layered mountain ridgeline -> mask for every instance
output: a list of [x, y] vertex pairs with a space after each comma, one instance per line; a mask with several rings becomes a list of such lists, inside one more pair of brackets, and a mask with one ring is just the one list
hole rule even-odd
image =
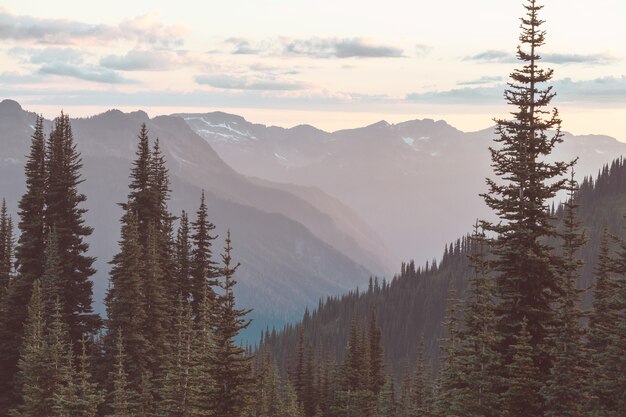
[[[219, 112], [203, 114], [181, 114], [190, 127], [207, 141], [228, 164], [241, 173], [269, 180], [317, 187], [348, 205], [376, 231], [396, 255], [404, 259], [414, 258], [422, 262], [437, 255], [440, 247], [464, 233], [476, 218], [492, 218], [478, 194], [486, 190], [484, 178], [490, 175], [489, 147], [494, 137], [494, 128], [465, 133], [440, 120], [414, 120], [396, 124], [381, 122], [365, 127], [328, 133], [307, 125], [287, 129], [250, 123], [241, 117]], [[586, 175], [595, 175], [600, 167], [626, 152], [626, 144], [606, 136], [577, 136], [565, 134], [564, 141], [549, 158], [556, 160], [570, 160], [579, 156], [577, 171], [580, 180]], [[441, 222], [432, 222], [433, 218], [447, 219]]]
[[[390, 282], [370, 280], [369, 288], [363, 291], [356, 290], [339, 297], [329, 297], [322, 301], [314, 311], [306, 313], [300, 324], [287, 326], [281, 331], [267, 331], [263, 337], [262, 348], [269, 350], [283, 369], [289, 366], [289, 358], [293, 358], [298, 346], [299, 331], [303, 328], [305, 344], [313, 349], [317, 357], [330, 357], [332, 361], [342, 359], [348, 339], [352, 323], [367, 323], [374, 308], [381, 328], [386, 362], [394, 375], [399, 378], [406, 365], [413, 367], [418, 359], [419, 340], [423, 338], [427, 357], [433, 367], [437, 367], [440, 350], [439, 338], [443, 337], [442, 324], [445, 316], [451, 288], [462, 298], [472, 271], [468, 257], [470, 251], [471, 240], [468, 235], [447, 246], [440, 261], [432, 261], [421, 267], [416, 267], [412, 261], [402, 265], [401, 271]], [[617, 238], [626, 238], [626, 161], [620, 158], [603, 167], [595, 180], [587, 176], [581, 184], [575, 200], [579, 204], [578, 215], [587, 240], [579, 255], [584, 263], [578, 285], [582, 289], [588, 289], [595, 281], [594, 273], [604, 228]], [[583, 308], [590, 308], [592, 300], [592, 291], [585, 291], [583, 295]], [[561, 206], [555, 212], [555, 216], [562, 225], [564, 213]], [[617, 251], [617, 242], [612, 247]]]
[[[108, 269], [119, 238], [119, 219], [122, 211], [116, 204], [126, 200], [130, 161], [134, 156], [140, 125], [146, 123], [151, 138], [159, 138], [171, 174], [173, 194], [170, 206], [175, 214], [184, 209], [193, 216], [198, 206], [201, 188], [206, 191], [210, 220], [218, 226], [218, 233], [224, 237], [227, 225], [231, 228], [235, 246], [234, 255], [240, 262], [238, 304], [254, 308], [255, 327], [251, 327], [250, 334], [256, 334], [267, 325], [281, 324], [300, 317], [306, 305], [314, 305], [319, 298], [329, 293], [337, 294], [366, 283], [369, 276], [388, 272], [396, 262], [379, 240], [356, 215], [336, 200], [313, 188], [279, 185], [267, 181], [251, 180], [237, 173], [222, 161], [218, 155], [179, 118], [163, 116], [151, 119], [143, 112], [125, 113], [114, 110], [89, 118], [71, 120], [78, 149], [82, 153], [84, 182], [80, 188], [87, 196], [87, 223], [96, 228], [89, 241], [92, 255], [96, 256], [95, 299], [100, 301], [108, 285]], [[0, 105], [0, 196], [6, 197], [10, 212], [16, 213], [16, 204], [24, 190], [23, 164], [27, 155], [36, 115], [23, 110], [15, 101], [5, 100]], [[45, 130], [50, 131], [51, 122], [46, 121]], [[216, 245], [222, 246], [221, 238]]]

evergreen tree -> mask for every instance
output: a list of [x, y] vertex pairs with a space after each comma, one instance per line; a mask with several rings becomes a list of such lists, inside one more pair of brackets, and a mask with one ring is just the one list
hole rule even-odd
[[149, 225], [153, 224], [156, 218], [156, 195], [150, 187], [151, 183], [151, 167], [152, 169], [151, 155], [148, 131], [144, 122], [141, 127], [138, 137], [138, 146], [131, 170], [131, 180], [129, 187], [128, 203], [122, 205], [126, 211], [132, 211], [136, 214], [140, 235], [139, 240], [141, 247], [145, 247], [148, 239], [147, 233]]
[[378, 396], [377, 412], [376, 417], [397, 417], [397, 407], [395, 399], [395, 390], [394, 385], [393, 378], [387, 376], [385, 383], [379, 393]]
[[84, 239], [91, 235], [93, 229], [85, 225], [84, 216], [87, 210], [80, 207], [86, 200], [86, 196], [78, 191], [78, 185], [83, 182], [80, 172], [82, 165], [81, 157], [74, 142], [69, 116], [62, 113], [56, 120], [46, 148], [46, 165], [47, 175], [44, 213], [46, 232], [55, 229], [57, 236], [57, 243], [59, 258], [59, 266], [63, 296], [61, 301], [71, 341], [77, 352], [84, 334], [96, 332], [100, 325], [100, 319], [92, 310], [92, 290], [93, 284], [90, 278], [95, 272], [92, 266], [95, 258], [86, 255], [90, 245]]
[[465, 399], [463, 395], [465, 388], [458, 356], [458, 345], [459, 341], [458, 330], [458, 320], [457, 316], [458, 306], [458, 300], [456, 297], [456, 291], [453, 287], [450, 291], [449, 302], [449, 308], [446, 320], [443, 322], [446, 328], [447, 338], [442, 339], [444, 356], [442, 360], [438, 386], [438, 393], [435, 404], [436, 414], [441, 417], [458, 416], [465, 410]]
[[173, 342], [172, 358], [168, 361], [162, 386], [160, 409], [160, 414], [170, 417], [184, 417], [192, 415], [192, 379], [190, 378], [192, 371], [192, 354], [194, 333], [190, 307], [181, 298], [177, 308], [177, 315], [174, 327], [175, 334], [175, 338]]
[[44, 232], [44, 215], [46, 183], [45, 156], [45, 142], [42, 117], [38, 116], [35, 125], [35, 129], [31, 139], [30, 152], [25, 165], [26, 191], [19, 202], [19, 236], [15, 254], [18, 273], [10, 288], [5, 300], [5, 310], [12, 313], [1, 316], [0, 326], [0, 369], [4, 370], [0, 374], [0, 415], [6, 415], [7, 410], [16, 402], [13, 388], [22, 337], [24, 333], [23, 325], [27, 317], [27, 307], [30, 299], [33, 283], [36, 279], [40, 279], [44, 271], [44, 251], [45, 247]]
[[386, 382], [385, 370], [384, 353], [382, 343], [382, 336], [380, 327], [378, 326], [376, 309], [374, 308], [371, 313], [368, 338], [369, 338], [369, 359], [370, 381], [370, 389], [377, 397]]
[[[555, 320], [554, 304], [561, 292], [559, 270], [562, 263], [558, 255], [549, 244], [548, 239], [558, 236], [548, 203], [564, 188], [566, 180], [562, 177], [573, 163], [552, 162], [548, 159], [556, 145], [562, 142], [561, 123], [557, 110], [547, 110], [555, 94], [550, 86], [544, 85], [552, 79], [553, 71], [540, 68], [539, 48], [545, 43], [545, 32], [540, 28], [544, 22], [538, 17], [542, 8], [536, 0], [525, 0], [526, 15], [521, 19], [521, 33], [517, 56], [522, 66], [511, 74], [511, 81], [505, 95], [507, 102], [515, 108], [512, 120], [496, 120], [497, 146], [490, 148], [493, 170], [498, 179], [487, 179], [488, 192], [482, 195], [486, 203], [502, 221], [495, 223], [485, 222], [485, 229], [497, 235], [491, 242], [494, 258], [492, 263], [496, 281], [496, 296], [499, 301], [496, 307], [497, 327], [505, 369], [514, 370], [518, 366], [532, 368], [528, 363], [515, 363], [522, 359], [520, 355], [528, 353], [539, 373], [532, 382], [525, 385], [524, 389], [539, 389], [549, 376], [552, 363], [551, 350], [547, 338]], [[538, 392], [525, 392], [510, 401], [520, 402], [511, 405], [513, 416], [517, 412], [537, 410], [538, 416], [543, 408], [532, 401], [542, 402]], [[529, 334], [528, 347], [520, 345], [523, 339], [522, 321], [526, 322], [524, 331]], [[518, 376], [509, 374], [504, 381], [509, 384], [518, 383]], [[513, 397], [520, 387], [510, 386], [509, 391]]]
[[590, 353], [590, 407], [588, 411], [595, 416], [611, 416], [615, 409], [614, 393], [615, 381], [612, 373], [619, 362], [614, 356], [611, 346], [615, 339], [615, 335], [619, 334], [618, 325], [620, 316], [617, 297], [620, 293], [620, 283], [614, 261], [610, 255], [610, 236], [605, 226], [600, 246], [597, 265], [595, 273], [596, 279], [594, 290], [594, 299], [592, 309], [589, 315], [589, 321], [587, 341], [587, 347]]
[[236, 308], [233, 290], [236, 283], [233, 276], [239, 264], [232, 266], [232, 251], [230, 230], [227, 234], [225, 248], [222, 257], [223, 265], [220, 272], [224, 279], [223, 284], [224, 294], [220, 298], [220, 306], [215, 339], [216, 351], [214, 375], [217, 382], [215, 414], [224, 417], [239, 417], [241, 411], [246, 407], [251, 388], [251, 375], [250, 362], [251, 358], [245, 355], [245, 350], [236, 344], [236, 338], [239, 332], [251, 323], [244, 318], [250, 311]]
[[9, 215], [5, 200], [3, 199], [1, 208], [0, 209], [0, 307], [4, 304], [5, 298], [12, 279], [14, 248], [13, 226], [11, 216]]
[[[131, 385], [137, 387], [144, 372], [148, 367], [148, 359], [145, 354], [148, 342], [145, 329], [149, 318], [146, 312], [146, 304], [142, 274], [144, 270], [143, 251], [140, 245], [140, 239], [137, 216], [131, 211], [127, 211], [122, 220], [121, 237], [119, 244], [120, 249], [111, 262], [112, 266], [110, 277], [111, 284], [105, 299], [108, 319], [107, 325], [108, 329], [117, 329], [125, 334], [125, 341], [124, 345], [127, 367], [128, 378]], [[113, 335], [108, 334], [108, 351], [109, 357], [115, 355]]]
[[74, 369], [72, 361], [73, 355], [71, 348], [68, 352], [63, 384], [55, 395], [53, 408], [55, 416], [62, 417], [96, 417], [99, 407], [104, 401], [104, 395], [99, 389], [96, 383], [93, 382], [90, 370], [90, 358], [87, 352], [87, 341], [84, 337], [81, 344], [81, 354], [78, 361], [78, 370]]
[[45, 272], [42, 278], [41, 284], [43, 293], [46, 316], [50, 317], [54, 308], [55, 303], [59, 300], [63, 300], [64, 295], [61, 276], [62, 273], [58, 242], [58, 235], [55, 227], [49, 232], [46, 244], [45, 257]]
[[543, 385], [541, 371], [534, 361], [534, 348], [532, 344], [532, 337], [527, 328], [527, 321], [523, 320], [519, 335], [516, 336], [514, 343], [511, 347], [513, 354], [512, 362], [507, 365], [508, 374], [507, 387], [507, 391], [503, 395], [502, 402], [504, 406], [504, 415], [507, 417], [518, 417], [541, 416], [543, 403], [539, 392]]
[[44, 307], [40, 283], [37, 279], [34, 284], [30, 302], [28, 306], [28, 316], [25, 326], [24, 340], [18, 365], [17, 388], [21, 402], [10, 414], [14, 417], [37, 417], [50, 415], [51, 411], [49, 382], [49, 378], [46, 357], [46, 345], [45, 330]]
[[113, 390], [111, 394], [111, 405], [110, 403], [111, 413], [106, 417], [133, 417], [137, 414], [133, 412], [135, 399], [130, 386], [125, 368], [125, 363], [126, 359], [124, 351], [124, 344], [121, 330], [118, 330], [116, 338], [116, 347], [115, 364], [114, 369], [111, 373], [111, 378], [113, 381]]
[[[193, 232], [192, 239], [194, 246], [192, 257], [191, 270], [191, 287], [192, 305], [195, 317], [199, 315], [199, 308], [202, 303], [202, 297], [206, 293], [215, 309], [217, 305], [217, 298], [213, 287], [217, 285], [217, 271], [216, 264], [212, 259], [212, 242], [218, 236], [211, 236], [211, 232], [216, 228], [208, 219], [208, 210], [206, 205], [204, 191], [202, 191], [200, 206], [197, 212], [197, 217], [196, 221], [192, 223]], [[212, 314], [218, 314], [215, 310]]]
[[176, 269], [175, 280], [176, 286], [174, 294], [178, 297], [182, 297], [186, 301], [190, 300], [191, 294], [191, 259], [192, 249], [190, 239], [190, 230], [188, 217], [187, 213], [183, 209], [180, 219], [180, 223], [176, 240]]
[[463, 385], [458, 395], [457, 401], [463, 402], [463, 412], [458, 415], [464, 416], [499, 417], [500, 413], [499, 396], [501, 385], [499, 377], [499, 356], [496, 350], [498, 340], [496, 335], [495, 322], [495, 305], [493, 297], [493, 283], [489, 276], [489, 261], [486, 254], [487, 246], [485, 234], [477, 221], [472, 238], [472, 251], [470, 255], [473, 270], [473, 274], [470, 279], [468, 293], [463, 313], [463, 326], [459, 356], [460, 375]]
[[563, 241], [562, 294], [558, 301], [556, 319], [557, 324], [551, 335], [553, 348], [553, 365], [550, 376], [542, 390], [546, 406], [545, 417], [585, 417], [585, 389], [581, 390], [581, 385], [588, 375], [588, 368], [585, 364], [585, 351], [583, 345], [584, 331], [581, 324], [582, 314], [578, 306], [580, 302], [579, 291], [576, 285], [582, 263], [576, 255], [585, 241], [584, 235], [579, 231], [580, 225], [576, 216], [577, 203], [574, 198], [577, 187], [572, 169], [571, 177], [568, 184], [569, 193], [565, 208], [564, 230], [561, 234]]
[[424, 340], [422, 337], [419, 346], [417, 366], [412, 381], [409, 415], [412, 417], [428, 417], [433, 415], [433, 404], [434, 400], [433, 395], [433, 389], [429, 371], [425, 359], [425, 351]]

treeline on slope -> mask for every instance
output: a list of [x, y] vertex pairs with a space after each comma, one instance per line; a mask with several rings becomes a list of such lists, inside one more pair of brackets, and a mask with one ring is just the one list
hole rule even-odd
[[215, 238], [203, 194], [193, 221], [185, 211], [177, 218], [168, 210], [170, 189], [168, 172], [158, 139], [151, 144], [145, 124], [139, 131], [137, 153], [131, 169], [128, 200], [120, 204], [123, 209], [118, 253], [111, 262], [110, 283], [105, 302], [108, 316], [103, 320], [92, 310], [92, 258], [87, 255], [89, 247], [85, 240], [93, 230], [83, 221], [85, 196], [79, 192], [81, 157], [75, 146], [69, 116], [60, 114], [46, 140], [42, 117], [37, 120], [25, 169], [27, 188], [19, 203], [19, 238], [15, 241], [12, 219], [3, 203], [0, 215], [0, 416], [27, 417], [60, 416], [155, 416], [214, 415], [238, 417], [247, 412], [253, 388], [251, 355], [237, 343], [238, 333], [250, 323], [245, 317], [249, 311], [236, 308], [233, 292], [237, 267], [233, 260], [230, 233], [226, 236], [219, 263], [213, 253]]
[[[441, 261], [433, 260], [417, 268], [413, 260], [402, 264], [400, 272], [389, 281], [372, 278], [368, 289], [352, 291], [344, 295], [329, 297], [320, 301], [316, 310], [305, 312], [301, 323], [285, 326], [282, 330], [271, 329], [264, 332], [259, 344], [273, 353], [281, 370], [286, 370], [289, 354], [295, 352], [298, 345], [300, 330], [304, 328], [304, 337], [307, 343], [338, 361], [342, 360], [352, 321], [365, 322], [370, 316], [372, 309], [376, 310], [385, 349], [385, 360], [396, 380], [400, 379], [407, 363], [412, 370], [416, 367], [419, 347], [418, 339], [424, 338], [426, 358], [436, 369], [440, 352], [438, 339], [442, 336], [442, 324], [447, 306], [449, 291], [453, 288], [463, 299], [472, 271], [469, 256], [471, 252], [471, 236], [467, 235], [445, 246]], [[578, 213], [587, 241], [577, 254], [583, 263], [578, 281], [578, 288], [590, 288], [595, 282], [598, 257], [604, 228], [617, 239], [626, 238], [626, 161], [621, 157], [600, 169], [596, 178], [587, 177], [583, 179], [574, 199], [579, 204]], [[560, 204], [552, 213], [558, 225], [563, 225], [565, 213], [564, 206]], [[590, 308], [594, 291], [586, 291], [582, 293], [583, 308]]]

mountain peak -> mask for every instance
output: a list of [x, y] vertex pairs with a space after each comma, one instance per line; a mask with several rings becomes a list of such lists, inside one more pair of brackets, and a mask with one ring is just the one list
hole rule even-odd
[[375, 123], [367, 126], [369, 128], [387, 128], [391, 126], [387, 121], [383, 120], [380, 121]]
[[23, 109], [20, 104], [16, 101], [11, 99], [5, 99], [0, 102], [0, 112], [3, 113], [15, 114], [19, 112], [23, 111]]

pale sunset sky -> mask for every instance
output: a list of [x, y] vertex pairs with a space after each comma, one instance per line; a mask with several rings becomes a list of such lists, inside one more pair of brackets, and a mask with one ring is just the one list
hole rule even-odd
[[[509, 109], [501, 98], [509, 72], [517, 65], [514, 58], [523, 8], [521, 0], [358, 1], [354, 0], [236, 0], [222, 1], [158, 0], [58, 1], [1, 0], [0, 7], [0, 97], [18, 100], [24, 108], [52, 117], [62, 109], [74, 116], [88, 116], [114, 107], [126, 111], [143, 109], [151, 116], [181, 112], [223, 111], [238, 114], [253, 122], [289, 127], [305, 123], [327, 130], [362, 126], [384, 119], [391, 123], [426, 117], [445, 120], [461, 130], [470, 131], [490, 127], [492, 118], [505, 116]], [[626, 142], [626, 0], [543, 0], [547, 45], [541, 50], [545, 65], [555, 70], [554, 84], [558, 97], [554, 102], [564, 120], [564, 130], [579, 134], [608, 134]]]

